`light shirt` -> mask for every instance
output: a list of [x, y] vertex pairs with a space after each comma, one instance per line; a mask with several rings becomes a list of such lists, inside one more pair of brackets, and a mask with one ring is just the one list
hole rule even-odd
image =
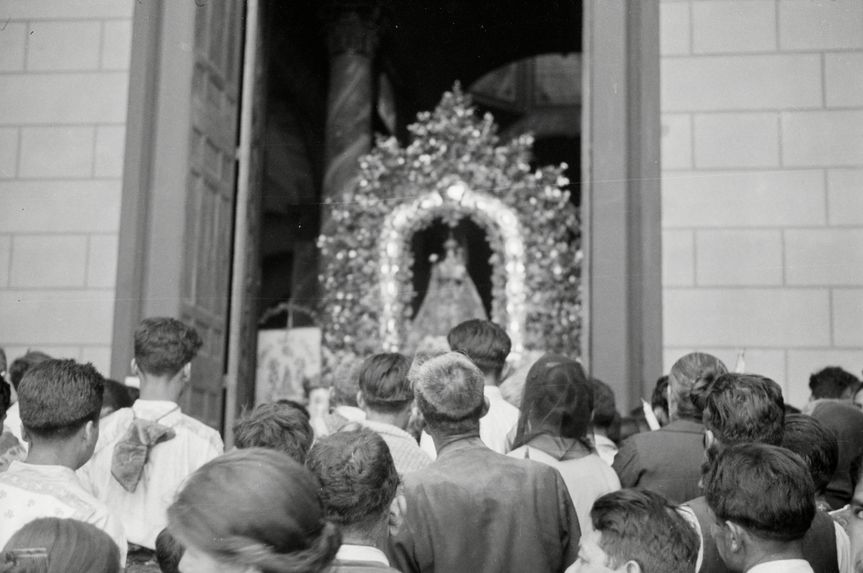
[[432, 463], [432, 458], [420, 448], [413, 436], [400, 428], [391, 424], [368, 420], [363, 424], [381, 436], [386, 443], [392, 456], [397, 472], [401, 475], [422, 469]]
[[[167, 524], [166, 512], [184, 480], [192, 473], [208, 461], [223, 453], [223, 444], [219, 433], [199, 421], [182, 413], [176, 402], [139, 400], [130, 408], [123, 408], [102, 419], [100, 423], [100, 437], [93, 457], [79, 472], [83, 480], [90, 485], [95, 495], [115, 511], [121, 517], [129, 542], [154, 550], [156, 536]], [[151, 449], [141, 479], [133, 493], [127, 492], [111, 474], [112, 461], [115, 446], [125, 435], [135, 418], [153, 421], [173, 429], [176, 434], [174, 438], [156, 445]]]
[[747, 570], [747, 573], [814, 573], [814, 571], [808, 562], [802, 559], [790, 559], [788, 560], [778, 560], [759, 564]]
[[[480, 438], [487, 447], [498, 453], [504, 454], [508, 452], [511, 447], [511, 436], [517, 425], [520, 413], [519, 409], [508, 402], [503, 398], [499, 386], [484, 385], [484, 395], [489, 403], [489, 410], [480, 420]], [[420, 447], [433, 459], [437, 458], [433, 440], [427, 432], [421, 434]]]
[[6, 417], [4, 424], [13, 435], [18, 439], [25, 451], [25, 452], [29, 450], [29, 443], [24, 440], [22, 434], [22, 423], [20, 415], [19, 402], [17, 402], [9, 407], [6, 412]]
[[120, 551], [121, 565], [125, 567], [127, 544], [122, 525], [117, 516], [104, 504], [87, 491], [72, 469], [64, 466], [30, 464], [19, 461], [13, 461], [6, 472], [0, 474], [0, 547], [4, 546], [16, 531], [35, 519], [45, 517], [70, 518], [89, 523], [106, 532], [117, 544]]
[[611, 467], [618, 452], [618, 447], [612, 440], [607, 437], [602, 435], [594, 434], [594, 444], [596, 451], [600, 458]]
[[351, 561], [373, 563], [378, 563], [389, 568], [390, 563], [385, 554], [378, 548], [371, 546], [343, 544], [339, 548], [335, 557], [335, 561]]

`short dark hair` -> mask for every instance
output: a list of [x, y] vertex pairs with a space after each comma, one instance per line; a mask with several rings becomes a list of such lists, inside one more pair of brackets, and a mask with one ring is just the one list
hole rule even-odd
[[735, 445], [724, 449], [709, 468], [703, 479], [706, 501], [719, 520], [735, 522], [760, 539], [786, 542], [793, 541], [803, 537], [810, 527], [815, 514], [815, 488], [805, 463], [798, 455], [784, 448], [767, 444], [750, 443]]
[[608, 555], [615, 569], [631, 560], [637, 562], [644, 573], [681, 573], [694, 571], [699, 549], [698, 535], [693, 527], [679, 514], [677, 509], [659, 494], [648, 490], [622, 489], [602, 496], [595, 501], [590, 514], [593, 527], [600, 535], [599, 547]]
[[133, 395], [133, 388], [127, 386], [113, 379], [105, 379], [105, 384], [103, 398], [103, 408], [107, 406], [113, 411], [130, 407], [134, 404], [136, 398]]
[[0, 375], [0, 422], [1, 424], [6, 412], [11, 404], [11, 387]]
[[661, 408], [667, 415], [669, 411], [668, 400], [669, 377], [668, 375], [664, 375], [657, 379], [654, 389], [651, 396], [651, 408]]
[[9, 380], [16, 391], [25, 373], [31, 368], [37, 364], [51, 359], [51, 357], [45, 353], [40, 351], [32, 351], [28, 350], [24, 355], [15, 359], [9, 367]]
[[502, 327], [490, 321], [477, 319], [473, 319], [461, 323], [450, 330], [447, 336], [447, 341], [453, 351], [459, 352], [469, 357], [485, 375], [493, 375], [499, 377], [504, 367], [512, 346], [510, 338]]
[[184, 554], [185, 549], [173, 535], [167, 529], [163, 529], [158, 535], [155, 542], [155, 554], [156, 560], [162, 573], [179, 573], [179, 564]]
[[785, 419], [784, 433], [781, 446], [799, 455], [808, 466], [817, 494], [823, 493], [835, 473], [838, 462], [839, 448], [836, 434], [818, 420], [810, 416], [801, 414], [788, 414]]
[[753, 374], [725, 373], [706, 386], [702, 394], [704, 410], [703, 416], [704, 424], [724, 446], [754, 442], [776, 445], [781, 444], [784, 421], [784, 403], [781, 389], [776, 382], [763, 376]]
[[408, 379], [408, 374], [411, 364], [409, 358], [397, 353], [382, 353], [373, 355], [365, 360], [359, 370], [358, 377], [359, 387], [362, 392], [365, 403], [372, 409], [387, 412], [396, 412], [404, 410], [413, 400], [413, 392], [411, 384]]
[[234, 425], [234, 441], [237, 448], [241, 449], [260, 447], [283, 452], [299, 463], [304, 463], [314, 438], [313, 431], [309, 419], [302, 411], [291, 405], [279, 402], [259, 404], [250, 412], [246, 412]]
[[134, 333], [134, 350], [135, 360], [139, 369], [144, 373], [155, 376], [174, 376], [188, 363], [196, 356], [202, 345], [202, 341], [196, 330], [177, 319], [166, 317], [151, 317], [143, 320]]
[[613, 389], [607, 384], [596, 378], [590, 378], [590, 382], [593, 393], [593, 423], [595, 427], [606, 429], [609, 428], [619, 421], [620, 416], [616, 409], [615, 395]]
[[92, 364], [80, 364], [70, 359], [52, 359], [33, 366], [24, 376], [19, 385], [19, 399], [22, 424], [29, 432], [44, 438], [63, 438], [73, 434], [89, 421], [97, 422], [101, 411], [104, 387], [104, 379]]
[[377, 518], [386, 513], [396, 494], [399, 482], [398, 474], [386, 442], [376, 433], [366, 428], [336, 432], [317, 441], [308, 456], [307, 467], [318, 479], [321, 485], [321, 497], [326, 515], [331, 521], [343, 525], [353, 525]]
[[855, 376], [840, 367], [833, 366], [824, 368], [817, 372], [810, 375], [809, 382], [809, 386], [813, 399], [821, 399], [828, 398], [835, 399], [842, 398], [850, 388], [853, 393], [857, 391], [861, 384], [860, 380]]

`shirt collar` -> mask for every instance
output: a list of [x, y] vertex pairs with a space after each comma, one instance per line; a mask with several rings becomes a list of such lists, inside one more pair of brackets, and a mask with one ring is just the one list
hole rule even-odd
[[161, 421], [169, 415], [177, 414], [181, 413], [180, 407], [175, 402], [158, 400], [145, 400], [137, 399], [133, 405], [132, 409], [136, 417], [148, 420], [157, 421]]
[[378, 548], [371, 546], [362, 545], [342, 544], [338, 550], [335, 559], [338, 561], [356, 561], [380, 563], [388, 567], [390, 564], [385, 554]]
[[813, 571], [810, 564], [806, 560], [800, 559], [788, 559], [786, 560], [779, 560], [762, 563], [750, 568], [746, 573], [770, 573], [774, 572], [793, 573], [800, 573]]
[[376, 432], [414, 440], [413, 436], [404, 430], [394, 425], [388, 423], [369, 420], [365, 420], [363, 425]]
[[31, 464], [23, 461], [15, 460], [9, 466], [7, 470], [10, 474], [20, 472], [33, 473], [37, 473], [43, 476], [48, 476], [70, 478], [77, 480], [75, 472], [66, 466], [56, 465]]
[[484, 395], [487, 398], [491, 401], [494, 400], [504, 400], [500, 388], [497, 386], [485, 385], [483, 389]]

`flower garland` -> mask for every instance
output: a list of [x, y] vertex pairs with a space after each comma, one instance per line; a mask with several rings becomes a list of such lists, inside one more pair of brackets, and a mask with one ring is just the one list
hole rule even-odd
[[413, 256], [409, 245], [413, 234], [429, 226], [436, 218], [454, 224], [466, 216], [483, 228], [492, 251], [492, 319], [506, 328], [512, 339], [515, 357], [526, 350], [554, 351], [577, 357], [581, 325], [579, 223], [576, 209], [570, 202], [563, 165], [530, 171], [529, 161], [534, 138], [527, 134], [501, 144], [491, 114], [478, 118], [469, 98], [456, 84], [433, 112], [418, 113], [418, 121], [408, 128], [413, 141], [402, 148], [394, 137], [377, 139], [375, 148], [360, 160], [358, 184], [349, 202], [325, 204], [331, 222], [317, 241], [321, 252], [321, 315], [324, 345], [333, 353], [362, 356], [377, 352], [401, 350], [411, 318]]

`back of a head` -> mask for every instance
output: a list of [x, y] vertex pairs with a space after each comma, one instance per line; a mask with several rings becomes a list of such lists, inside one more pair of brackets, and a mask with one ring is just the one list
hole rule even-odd
[[809, 379], [809, 386], [813, 399], [848, 399], [852, 398], [859, 388], [861, 384], [859, 378], [839, 367], [827, 367], [817, 372], [812, 374]]
[[484, 406], [484, 383], [483, 374], [473, 362], [461, 353], [451, 352], [431, 359], [418, 368], [414, 376], [414, 391], [417, 404], [429, 428], [449, 432], [457, 432], [478, 425]]
[[671, 368], [668, 379], [669, 394], [668, 403], [669, 418], [673, 421], [681, 418], [701, 421], [701, 413], [693, 402], [690, 396], [693, 387], [697, 381], [702, 380], [710, 381], [727, 372], [727, 368], [721, 360], [709, 354], [698, 352], [694, 352], [681, 357]]
[[833, 476], [837, 466], [839, 454], [839, 448], [836, 434], [819, 421], [809, 416], [801, 414], [786, 415], [782, 442], [781, 446], [800, 456], [809, 469], [817, 494], [823, 493]]
[[176, 319], [167, 317], [152, 317], [143, 320], [134, 333], [134, 355], [137, 366], [145, 374], [162, 377], [173, 377], [196, 356], [202, 345], [202, 340], [195, 329]]
[[727, 373], [720, 376], [705, 388], [703, 395], [704, 411], [703, 418], [706, 427], [723, 446], [755, 442], [776, 445], [781, 444], [784, 421], [784, 405], [781, 388], [776, 382], [763, 376], [752, 374]]
[[377, 522], [387, 516], [390, 504], [395, 497], [399, 479], [393, 460], [386, 442], [376, 433], [366, 428], [350, 431], [341, 431], [322, 438], [317, 441], [308, 456], [307, 467], [318, 478], [323, 506], [328, 519], [343, 526], [351, 526]]
[[257, 447], [270, 449], [282, 452], [301, 464], [305, 463], [306, 456], [313, 442], [314, 434], [308, 416], [293, 405], [281, 402], [261, 404], [243, 415], [234, 425], [234, 441], [237, 448], [242, 449]]
[[28, 370], [20, 383], [18, 390], [22, 424], [34, 438], [49, 439], [64, 439], [75, 433], [88, 422], [97, 423], [101, 409], [104, 386], [104, 379], [92, 364], [80, 364], [70, 359], [44, 361]]
[[221, 562], [258, 569], [263, 573], [285, 573], [297, 571], [319, 572], [325, 570], [334, 557], [340, 543], [340, 537], [335, 525], [325, 520], [318, 492], [319, 486], [307, 469], [282, 453], [261, 448], [233, 451], [208, 462], [189, 477], [168, 510], [169, 530], [185, 548], [193, 547], [215, 557]]
[[662, 375], [656, 382], [651, 398], [651, 407], [655, 409], [658, 408], [662, 409], [667, 414], [669, 410], [668, 401], [669, 375]]
[[182, 545], [173, 537], [167, 529], [163, 529], [158, 535], [155, 542], [155, 556], [161, 573], [179, 573], [179, 564], [182, 559], [184, 552]]
[[614, 391], [609, 385], [600, 380], [595, 378], [591, 378], [590, 383], [593, 395], [593, 423], [595, 427], [607, 430], [616, 424], [619, 424], [620, 416], [616, 408], [616, 403]]
[[677, 509], [657, 493], [647, 490], [623, 489], [604, 495], [596, 500], [590, 513], [593, 527], [600, 535], [600, 547], [612, 562], [606, 565], [618, 569], [630, 560], [639, 563], [642, 573], [681, 573], [694, 571], [699, 549], [699, 540], [694, 528], [678, 513]]
[[538, 434], [547, 434], [558, 437], [586, 440], [589, 433], [594, 402], [593, 391], [581, 366], [575, 361], [560, 355], [546, 354], [531, 367], [526, 379], [514, 447], [519, 447], [527, 443]]
[[359, 370], [358, 377], [359, 388], [362, 393], [366, 405], [371, 409], [384, 412], [397, 412], [402, 411], [413, 401], [413, 390], [407, 376], [411, 365], [409, 358], [397, 353], [380, 353], [372, 356], [365, 360]]
[[6, 412], [11, 404], [11, 386], [0, 376], [0, 423], [1, 425]]
[[447, 338], [450, 348], [467, 356], [486, 375], [500, 377], [511, 349], [511, 341], [505, 330], [495, 323], [485, 320], [474, 319], [460, 323], [449, 331]]
[[0, 560], [0, 571], [7, 573], [120, 573], [120, 552], [116, 544], [105, 532], [90, 524], [71, 519], [40, 518], [30, 522], [12, 536], [4, 548], [5, 567]]
[[9, 380], [13, 388], [17, 391], [20, 382], [27, 371], [34, 366], [51, 358], [50, 356], [40, 351], [29, 351], [22, 356], [15, 359], [9, 367]]
[[102, 410], [103, 416], [123, 408], [127, 408], [132, 406], [135, 400], [129, 387], [113, 379], [106, 379], [105, 381]]
[[358, 373], [363, 362], [362, 358], [350, 352], [345, 352], [337, 355], [332, 362], [326, 365], [322, 378], [325, 387], [332, 388], [332, 405], [337, 406], [348, 406], [357, 407], [356, 397], [359, 390]]
[[801, 539], [809, 529], [815, 514], [815, 488], [804, 461], [797, 455], [782, 447], [756, 443], [735, 445], [724, 449], [710, 467], [703, 479], [706, 501], [719, 520], [733, 522], [744, 528], [757, 538], [767, 541], [788, 542]]

